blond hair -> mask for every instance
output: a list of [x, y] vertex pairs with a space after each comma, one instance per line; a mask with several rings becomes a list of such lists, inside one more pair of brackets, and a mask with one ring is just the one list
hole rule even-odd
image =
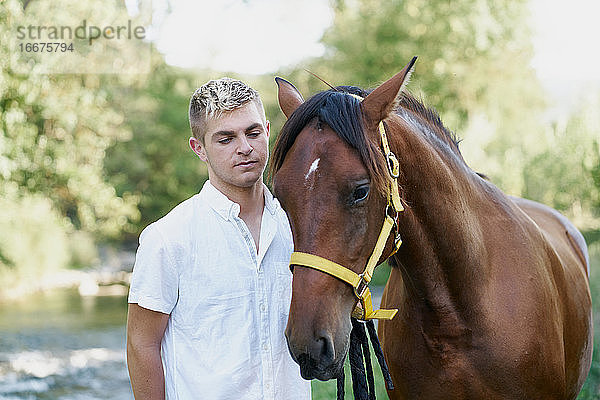
[[225, 77], [215, 80], [211, 80], [195, 90], [190, 100], [189, 115], [190, 126], [193, 134], [197, 139], [203, 140], [205, 123], [209, 119], [219, 118], [224, 112], [228, 112], [244, 106], [253, 100], [264, 116], [264, 109], [258, 92], [241, 81], [231, 78]]

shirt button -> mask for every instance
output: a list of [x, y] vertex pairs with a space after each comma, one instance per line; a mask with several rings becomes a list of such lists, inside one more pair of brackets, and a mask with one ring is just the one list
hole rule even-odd
[[261, 312], [265, 312], [266, 308], [267, 307], [263, 304], [260, 305], [260, 310]]
[[265, 352], [266, 350], [267, 352], [268, 348], [267, 344], [263, 344], [263, 345], [262, 347]]

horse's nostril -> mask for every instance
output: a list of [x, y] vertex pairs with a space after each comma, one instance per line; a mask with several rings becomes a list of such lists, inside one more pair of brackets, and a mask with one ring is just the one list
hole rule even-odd
[[319, 357], [317, 358], [320, 362], [321, 365], [325, 365], [333, 361], [335, 354], [333, 341], [329, 335], [325, 334], [320, 337], [317, 341], [319, 350], [317, 353]]

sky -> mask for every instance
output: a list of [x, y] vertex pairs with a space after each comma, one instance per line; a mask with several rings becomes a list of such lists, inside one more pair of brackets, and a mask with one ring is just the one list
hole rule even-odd
[[[219, 0], [171, 0], [171, 12], [163, 19], [160, 10], [153, 16], [162, 21], [160, 32], [155, 32], [157, 49], [164, 54], [167, 63], [187, 68], [207, 68], [222, 71], [231, 71], [240, 73], [259, 74], [276, 71], [282, 66], [294, 64], [307, 57], [323, 55], [324, 47], [318, 42], [325, 29], [332, 24], [333, 16], [328, 0]], [[155, 7], [160, 7], [162, 1], [154, 0]]]
[[535, 52], [532, 64], [542, 84], [550, 95], [554, 109], [564, 116], [576, 107], [589, 96], [596, 96], [600, 91], [600, 24], [598, 20], [600, 13], [600, 0], [531, 0], [530, 6], [533, 36], [533, 43]]
[[600, 24], [598, 20], [600, 13], [600, 0], [531, 0], [532, 27], [534, 32], [533, 41], [536, 53], [534, 57], [533, 64], [542, 80], [556, 79], [569, 81], [586, 80], [600, 81], [600, 42]]
[[[167, 63], [186, 68], [210, 69], [255, 74], [274, 72], [281, 67], [297, 64], [307, 57], [321, 56], [325, 49], [318, 41], [333, 21], [333, 13], [329, 6], [329, 0], [223, 0], [170, 0], [171, 9], [169, 13], [164, 13], [165, 0], [154, 0], [156, 26], [161, 27], [152, 33], [158, 49], [164, 54]], [[600, 24], [597, 19], [600, 14], [600, 0], [530, 0], [531, 24], [535, 54], [532, 63], [542, 83], [553, 97], [562, 99], [567, 104], [572, 104], [587, 89], [600, 87]]]

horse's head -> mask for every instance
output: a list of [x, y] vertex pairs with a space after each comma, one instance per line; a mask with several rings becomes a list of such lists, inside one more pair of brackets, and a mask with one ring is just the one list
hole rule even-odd
[[[288, 215], [293, 233], [295, 251], [319, 256], [341, 265], [359, 274], [363, 272], [376, 244], [386, 212], [387, 178], [386, 160], [382, 151], [378, 125], [395, 109], [397, 96], [415, 60], [406, 68], [362, 99], [349, 93], [367, 95], [356, 89], [340, 88], [319, 93], [305, 102], [293, 85], [281, 79], [277, 79], [280, 105], [288, 119], [279, 136], [273, 154], [271, 169], [274, 191]], [[350, 315], [357, 302], [353, 288], [341, 280], [315, 269], [295, 265], [293, 271], [292, 298], [286, 333], [290, 353], [299, 365], [303, 378], [327, 380], [338, 374], [347, 353], [351, 328]], [[386, 244], [382, 259], [392, 251], [393, 239], [389, 239]]]

